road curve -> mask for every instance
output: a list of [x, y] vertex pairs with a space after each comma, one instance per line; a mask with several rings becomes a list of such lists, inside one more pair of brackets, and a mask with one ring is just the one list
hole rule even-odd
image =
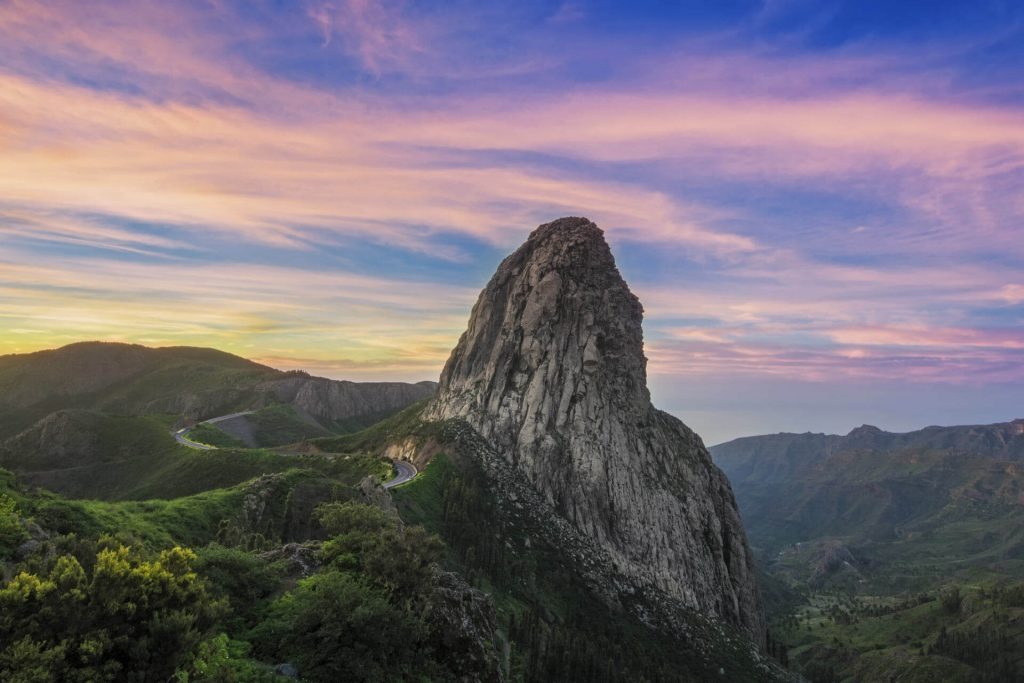
[[190, 440], [185, 435], [189, 428], [183, 428], [172, 433], [178, 443], [187, 447], [200, 450], [216, 450], [215, 446], [204, 444]]
[[[382, 484], [384, 488], [391, 488], [405, 483], [413, 479], [418, 473], [416, 467], [409, 462], [401, 461], [393, 461], [397, 474], [391, 479]], [[190, 426], [171, 432], [178, 443], [187, 447], [199, 450], [217, 450], [216, 446], [200, 443], [189, 439], [185, 434], [197, 425]], [[243, 411], [208, 419], [196, 424], [211, 424], [252, 413], [256, 411]]]
[[221, 416], [202, 421], [190, 427], [182, 428], [172, 433], [177, 442], [184, 446], [200, 450], [215, 450], [217, 447], [211, 445], [199, 443], [188, 438], [185, 434], [191, 429], [200, 424], [211, 424], [235, 418], [244, 415], [251, 414], [256, 411], [243, 411]]
[[395, 460], [393, 463], [397, 471], [396, 476], [388, 481], [383, 483], [383, 488], [391, 488], [405, 483], [411, 480], [416, 476], [418, 472], [415, 466], [408, 462]]

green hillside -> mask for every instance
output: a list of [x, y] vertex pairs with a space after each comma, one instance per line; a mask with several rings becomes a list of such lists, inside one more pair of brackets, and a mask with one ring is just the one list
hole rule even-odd
[[252, 425], [260, 438], [252, 446], [273, 446], [313, 437], [359, 430], [433, 393], [434, 383], [357, 383], [317, 378], [301, 372], [282, 372], [215, 349], [184, 347], [151, 348], [130, 344], [83, 342], [51, 350], [0, 357], [0, 441], [16, 435], [57, 410], [82, 409], [114, 415], [169, 415], [172, 422], [182, 425], [240, 411], [256, 410]]
[[[86, 643], [66, 630], [64, 619], [19, 621], [18, 609], [37, 610], [32, 593], [19, 592], [26, 581], [67, 585], [59, 576], [69, 564], [82, 567], [85, 600], [98, 588], [93, 573], [115, 551], [127, 567], [172, 571], [170, 549], [181, 548], [181, 561], [196, 571], [193, 604], [188, 610], [193, 636], [167, 655], [174, 671], [202, 671], [211, 656], [227, 680], [273, 680], [273, 665], [280, 661], [296, 662], [306, 680], [329, 681], [360, 677], [370, 680], [457, 680], [468, 671], [506, 671], [510, 680], [705, 681], [727, 671], [729, 680], [762, 680], [765, 673], [740, 636], [694, 617], [687, 640], [669, 637], [620, 610], [610, 609], [585, 581], [563, 549], [544, 540], [526, 520], [503, 513], [481, 472], [467, 461], [441, 453], [419, 478], [399, 489], [395, 497], [405, 527], [382, 510], [364, 505], [356, 485], [365, 476], [387, 477], [387, 467], [369, 453], [399, 435], [442, 437], [436, 426], [422, 425], [413, 409], [367, 431], [339, 440], [337, 452], [283, 456], [264, 451], [178, 452], [172, 444], [165, 451], [167, 468], [150, 480], [111, 483], [119, 491], [143, 491], [151, 484], [159, 498], [139, 500], [74, 500], [33, 488], [5, 471], [0, 473], [0, 557], [7, 577], [26, 572], [0, 591], [0, 599], [16, 615], [0, 623], [0, 636], [15, 628], [39, 647], [22, 642], [0, 649], [0, 674], [29, 666], [63, 675], [99, 675], [79, 653]], [[479, 601], [476, 628], [493, 629], [493, 640], [452, 640], [451, 628], [430, 615], [453, 599], [449, 582], [439, 594], [428, 569], [435, 560], [469, 580], [458, 599]], [[165, 448], [160, 421], [75, 414], [75, 418], [99, 422], [119, 448], [129, 440], [114, 438], [119, 430], [141, 427], [135, 445]], [[159, 627], [155, 621], [137, 623], [125, 615], [82, 628], [113, 639], [122, 627], [140, 634]], [[360, 652], [334, 652], [335, 641], [320, 634], [324, 627], [361, 633]], [[227, 485], [246, 474], [238, 458], [258, 453], [265, 459], [253, 467], [268, 471], [252, 479]], [[76, 608], [71, 595], [56, 587], [48, 609], [61, 616]], [[103, 656], [126, 667], [154, 665], [117, 650], [114, 639]], [[186, 481], [202, 481], [209, 490], [185, 495]], [[310, 575], [296, 574], [298, 559], [312, 568]], [[87, 467], [109, 464], [103, 457]]]
[[[10, 472], [0, 472], [0, 679], [14, 681], [80, 680], [85, 681], [148, 680], [261, 681], [292, 680], [274, 673], [280, 661], [294, 662], [308, 681], [365, 680], [457, 680], [474, 670], [450, 639], [453, 633], [441, 607], [450, 597], [428, 579], [441, 544], [418, 528], [401, 526], [393, 515], [365, 504], [353, 484], [384, 469], [376, 459], [341, 456], [342, 465], [313, 468], [299, 467], [234, 486], [169, 500], [110, 502], [71, 500], [21, 484]], [[328, 635], [339, 631], [349, 634], [343, 643]]]
[[219, 447], [277, 447], [334, 434], [342, 434], [359, 430], [338, 428], [332, 432], [315, 421], [302, 415], [292, 406], [280, 403], [274, 403], [242, 416], [229, 420], [213, 424], [202, 423], [188, 431], [189, 438], [198, 442]]
[[[787, 434], [744, 438], [711, 449], [716, 462], [729, 476], [753, 546], [764, 570], [790, 592], [787, 599], [773, 604], [775, 631], [788, 643], [790, 660], [812, 680], [1010, 681], [1024, 674], [1024, 615], [1014, 601], [1024, 574], [1024, 421], [991, 425], [926, 429], [905, 434], [891, 434], [865, 426], [844, 437], [812, 434]], [[955, 592], [963, 597], [963, 609], [942, 610], [941, 596]], [[975, 641], [999, 642], [1001, 650], [982, 655]]]
[[987, 580], [964, 585], [954, 584], [931, 591], [923, 591], [899, 597], [854, 596], [841, 592], [818, 593], [777, 624], [778, 636], [790, 645], [789, 656], [792, 665], [813, 681], [1006, 681], [1018, 681], [1024, 664], [1024, 581]]
[[[263, 473], [283, 471], [297, 465], [292, 455], [267, 449], [348, 432], [404, 407], [433, 390], [431, 384], [351, 383], [281, 372], [217, 350], [187, 347], [149, 348], [136, 345], [88, 342], [35, 353], [0, 357], [0, 465], [13, 471], [24, 481], [71, 497], [119, 500], [181, 496], [238, 483]], [[218, 450], [200, 451], [177, 444], [171, 432], [183, 425], [244, 410], [250, 413], [232, 421], [196, 424], [188, 433], [197, 442], [215, 446]], [[329, 430], [300, 406], [324, 412]]]
[[0, 357], [0, 430], [0, 438], [16, 434], [47, 415], [61, 409], [79, 408], [122, 414], [180, 413], [189, 410], [208, 410], [212, 416], [244, 404], [247, 390], [260, 382], [280, 376], [278, 371], [229, 354], [211, 349], [176, 347], [153, 349], [136, 345], [87, 342], [30, 354]]

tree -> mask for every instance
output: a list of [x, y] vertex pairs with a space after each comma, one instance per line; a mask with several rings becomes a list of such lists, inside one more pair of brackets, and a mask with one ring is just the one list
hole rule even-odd
[[10, 496], [4, 494], [0, 496], [0, 559], [4, 559], [12, 556], [19, 545], [28, 539], [28, 534], [17, 512], [16, 502]]
[[316, 512], [321, 523], [334, 537], [323, 544], [322, 554], [325, 562], [340, 570], [364, 572], [388, 591], [413, 596], [427, 581], [434, 565], [442, 559], [444, 547], [438, 538], [418, 526], [404, 527], [397, 516], [374, 507], [352, 502], [321, 505]]
[[406, 611], [391, 604], [386, 591], [358, 576], [336, 571], [326, 571], [299, 582], [298, 587], [272, 604], [267, 618], [256, 630], [262, 650], [295, 663], [305, 679], [315, 681], [383, 681], [411, 679], [422, 663], [416, 656], [415, 644], [425, 636], [423, 623]]
[[950, 614], [959, 614], [961, 610], [963, 599], [959, 587], [955, 586], [941, 594], [941, 603], [943, 610]]

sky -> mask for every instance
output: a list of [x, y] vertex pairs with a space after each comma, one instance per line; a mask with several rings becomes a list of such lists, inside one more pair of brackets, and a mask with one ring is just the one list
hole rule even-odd
[[900, 432], [933, 424], [987, 423], [1024, 417], [1024, 5], [1013, 0], [719, 0], [708, 2], [241, 0], [103, 2], [0, 0], [0, 354], [26, 352], [87, 339], [217, 347], [270, 365], [351, 380], [435, 380], [467, 321], [470, 307], [499, 262], [539, 224], [564, 215], [586, 215], [604, 229], [624, 276], [645, 306], [645, 341], [653, 399], [714, 443], [743, 435], [782, 431], [846, 432], [864, 422]]

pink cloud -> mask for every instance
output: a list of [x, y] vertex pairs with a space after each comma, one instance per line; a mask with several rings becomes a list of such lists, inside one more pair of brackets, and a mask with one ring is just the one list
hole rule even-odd
[[[437, 239], [452, 234], [503, 247], [515, 246], [530, 227], [559, 214], [587, 214], [606, 229], [613, 243], [640, 243], [718, 268], [709, 283], [679, 271], [653, 286], [644, 271], [635, 287], [648, 309], [651, 367], [666, 373], [730, 372], [815, 378], [905, 376], [924, 380], [1017, 375], [1005, 367], [1022, 342], [1015, 332], [973, 329], [966, 314], [975, 306], [1013, 307], [1024, 301], [1024, 287], [1011, 264], [1024, 256], [1018, 228], [1024, 218], [1024, 121], [1018, 109], [954, 100], [891, 71], [885, 57], [843, 56], [811, 63], [732, 54], [658, 53], [659, 67], [631, 66], [644, 77], [560, 90], [538, 80], [525, 90], [498, 80], [470, 94], [424, 97], [406, 93], [386, 97], [365, 89], [330, 90], [274, 77], [232, 55], [228, 39], [260, 41], [259, 29], [230, 20], [214, 31], [200, 6], [147, 3], [127, 12], [109, 4], [15, 2], [0, 4], [0, 36], [7, 58], [0, 72], [0, 208], [9, 219], [0, 234], [149, 254], [187, 247], [190, 240], [156, 237], [73, 216], [99, 214], [178, 226], [184, 231], [293, 250], [363, 238], [457, 262], [467, 254]], [[474, 292], [398, 281], [232, 265], [139, 267], [109, 262], [18, 263], [7, 257], [4, 315], [19, 327], [110, 331], [103, 314], [123, 325], [131, 312], [139, 338], [166, 339], [176, 324], [197, 336], [288, 326], [326, 344], [332, 334], [363, 355], [308, 354], [301, 341], [278, 339], [258, 352], [267, 358], [317, 358], [323, 365], [413, 363], [401, 349], [413, 348], [439, 366]], [[373, 73], [479, 75], [483, 68], [452, 66], [464, 55], [444, 54], [444, 39], [462, 27], [441, 26], [398, 2], [339, 1], [307, 5], [296, 20], [319, 30], [325, 52], [349, 54]], [[898, 206], [907, 216], [836, 230], [793, 217], [784, 241], [756, 227], [757, 212], [713, 202], [693, 188], [709, 183], [822, 190]], [[111, 297], [125, 287], [176, 300], [171, 318], [148, 313], [141, 299], [111, 309], [81, 293], [63, 305], [42, 293], [42, 283], [72, 289], [90, 281]], [[137, 91], [74, 85], [36, 67], [39, 55], [137, 83]], [[854, 266], [815, 258], [824, 247], [837, 254], [930, 256], [926, 265]], [[392, 324], [381, 311], [407, 305], [406, 285], [438, 302], [412, 325]], [[240, 311], [228, 323], [193, 314], [197, 304]], [[316, 311], [348, 311], [355, 333], [341, 332]], [[1006, 259], [983, 264], [962, 255], [982, 247]], [[837, 86], [865, 72], [878, 75], [871, 87]], [[621, 166], [647, 170], [626, 180], [609, 171]], [[501, 68], [543, 70], [543, 64], [518, 62]], [[715, 321], [681, 327], [684, 318]]]
[[940, 349], [957, 350], [975, 347], [993, 349], [1007, 349], [1024, 350], [1024, 331], [1012, 329], [985, 330], [964, 328], [918, 327], [901, 327], [867, 326], [865, 327], [841, 328], [831, 329], [828, 334], [837, 343], [845, 345], [936, 348]]

